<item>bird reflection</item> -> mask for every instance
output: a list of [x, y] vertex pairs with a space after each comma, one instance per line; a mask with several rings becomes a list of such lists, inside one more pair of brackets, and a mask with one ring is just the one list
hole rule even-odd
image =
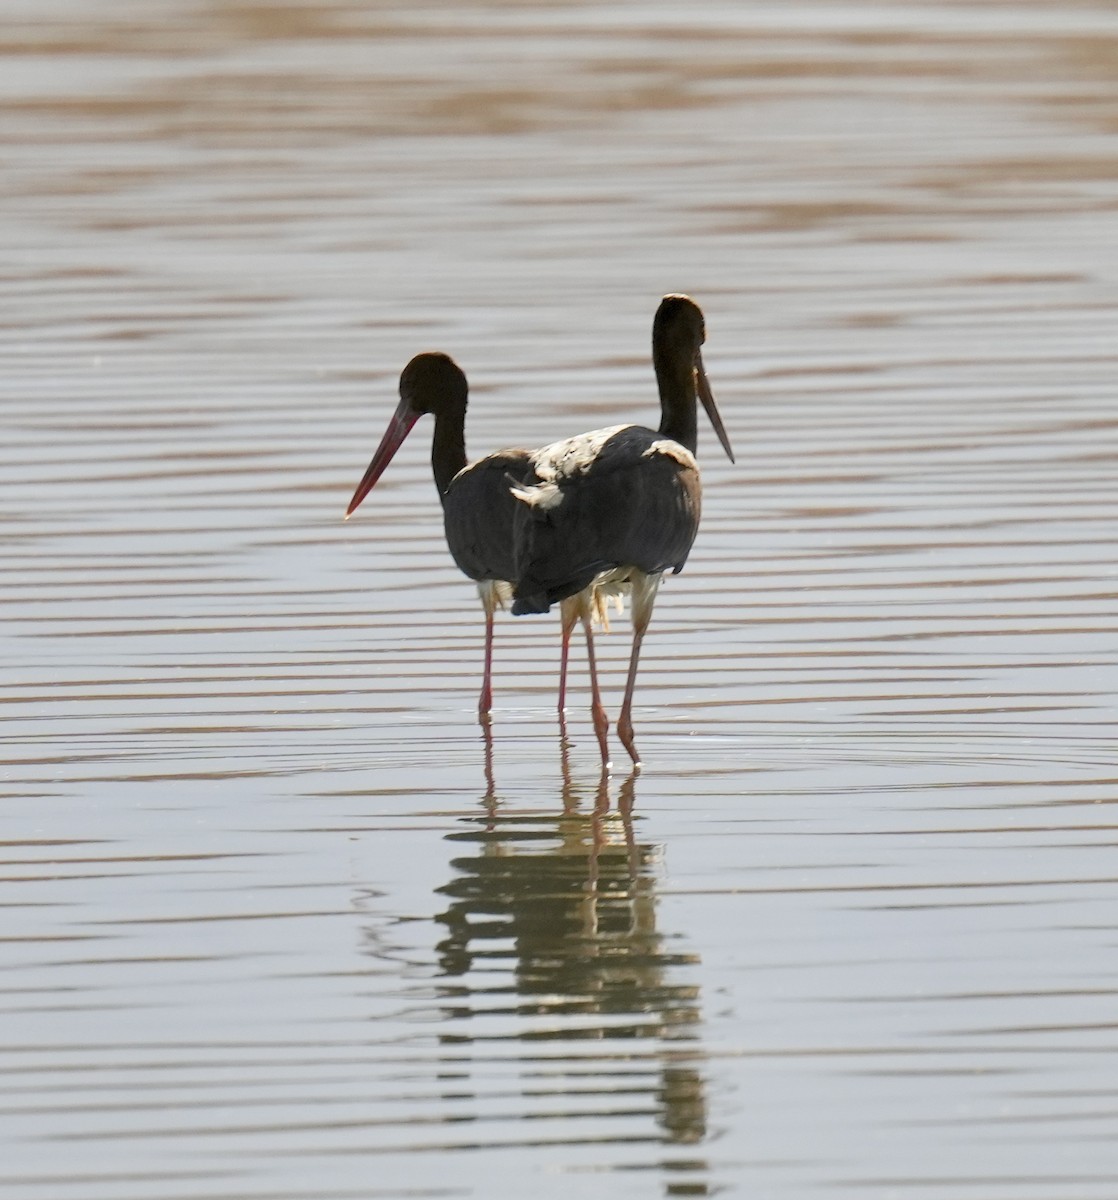
[[[582, 1068], [593, 1065], [608, 1084], [593, 1087], [597, 1096], [624, 1095], [626, 1108], [643, 1098], [661, 1128], [660, 1140], [685, 1146], [704, 1140], [707, 1124], [704, 1082], [698, 1067], [697, 1027], [701, 1017], [697, 984], [686, 981], [699, 959], [657, 928], [657, 845], [638, 842], [634, 830], [635, 772], [621, 784], [613, 805], [608, 774], [586, 787], [571, 779], [565, 736], [561, 744], [563, 779], [560, 806], [511, 807], [497, 795], [490, 756], [481, 813], [461, 820], [463, 828], [446, 836], [461, 851], [451, 861], [455, 876], [439, 890], [449, 904], [435, 919], [446, 928], [437, 948], [446, 1042], [456, 1045], [496, 1037], [539, 1043], [603, 1042], [601, 1051], [576, 1057]], [[652, 1047], [638, 1050], [631, 1044], [639, 1039]]]

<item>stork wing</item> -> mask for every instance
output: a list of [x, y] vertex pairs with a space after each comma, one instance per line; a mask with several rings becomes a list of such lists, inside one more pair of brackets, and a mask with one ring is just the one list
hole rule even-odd
[[454, 477], [443, 498], [445, 533], [449, 549], [460, 570], [473, 580], [513, 580], [515, 576], [513, 530], [520, 506], [510, 492], [512, 485], [530, 483], [535, 480], [530, 450], [501, 450], [466, 467]]
[[580, 458], [575, 452], [579, 438], [539, 451], [534, 460], [539, 483], [515, 491], [520, 504], [515, 524], [515, 593], [521, 611], [540, 611], [586, 587], [600, 571], [631, 565], [648, 574], [682, 568], [697, 533], [700, 513], [701, 489], [696, 461], [684, 447], [651, 430], [629, 425], [592, 444], [590, 453]]

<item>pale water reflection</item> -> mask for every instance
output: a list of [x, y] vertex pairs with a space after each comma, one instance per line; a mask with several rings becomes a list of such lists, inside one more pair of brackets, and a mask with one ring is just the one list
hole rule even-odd
[[[446, 836], [462, 852], [450, 862], [457, 875], [440, 889], [449, 906], [435, 918], [447, 931], [437, 945], [446, 1046], [476, 1045], [508, 1037], [545, 1045], [549, 1056], [538, 1064], [527, 1060], [519, 1119], [593, 1121], [595, 1139], [607, 1134], [612, 1122], [631, 1126], [635, 1117], [653, 1116], [669, 1144], [701, 1143], [706, 1132], [701, 1046], [697, 1045], [701, 1018], [694, 953], [687, 953], [685, 938], [659, 929], [657, 890], [663, 847], [637, 842], [633, 823], [634, 777], [622, 783], [616, 807], [611, 809], [609, 781], [601, 779], [593, 797], [583, 797], [567, 775], [561, 803], [552, 814], [513, 808], [492, 796], [483, 815], [461, 819], [470, 828]], [[597, 1043], [595, 1060], [582, 1057], [570, 1068], [553, 1052], [564, 1042]], [[635, 1064], [617, 1043], [636, 1042], [658, 1047], [655, 1064], [639, 1054]], [[621, 1140], [660, 1141], [651, 1127]]]
[[[1118, 488], [1118, 87], [1118, 10], [1110, 3], [691, 3], [298, 4], [11, 0], [0, 33], [2, 476], [0, 691], [0, 1192], [17, 1200], [402, 1200], [406, 1197], [904, 1196], [943, 1200], [1112, 1200], [1118, 1190], [1118, 819]], [[482, 626], [474, 594], [447, 556], [423, 446], [400, 453], [370, 521], [340, 518], [409, 357], [431, 347], [453, 354], [471, 378], [470, 451], [544, 443], [596, 425], [655, 419], [648, 322], [662, 293], [692, 292], [708, 318], [706, 361], [739, 462], [731, 467], [701, 429], [705, 521], [686, 571], [664, 586], [645, 645], [636, 716], [645, 772], [601, 780], [576, 658], [566, 747], [554, 710], [558, 639], [554, 620], [499, 623], [491, 747], [475, 723]], [[626, 636], [601, 639], [606, 704], [615, 714], [628, 651]]]

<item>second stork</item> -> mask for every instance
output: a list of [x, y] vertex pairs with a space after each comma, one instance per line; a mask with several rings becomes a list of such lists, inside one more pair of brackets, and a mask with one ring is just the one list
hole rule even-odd
[[633, 638], [625, 694], [616, 730], [632, 761], [639, 764], [632, 722], [632, 708], [639, 655], [662, 575], [682, 570], [695, 539], [700, 521], [701, 487], [697, 459], [697, 405], [701, 402], [730, 461], [734, 456], [703, 367], [704, 320], [700, 308], [686, 295], [667, 295], [660, 304], [653, 326], [653, 357], [661, 404], [661, 421], [657, 431], [632, 424], [604, 428], [549, 445], [529, 456], [533, 479], [511, 489], [522, 505], [514, 526], [514, 615], [545, 612], [556, 602], [561, 606], [563, 637], [561, 680], [565, 683], [569, 639], [575, 623], [581, 619], [586, 633], [592, 696], [592, 716], [604, 764], [608, 763], [608, 720], [600, 699], [591, 627], [610, 596], [631, 595]]

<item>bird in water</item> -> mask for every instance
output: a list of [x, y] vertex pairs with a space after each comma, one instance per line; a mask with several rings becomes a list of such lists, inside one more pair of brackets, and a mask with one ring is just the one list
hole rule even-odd
[[354, 493], [345, 515], [348, 519], [372, 489], [418, 419], [428, 413], [435, 417], [431, 459], [434, 478], [443, 510], [446, 541], [458, 568], [477, 584], [486, 622], [484, 670], [478, 709], [480, 719], [487, 722], [492, 706], [492, 662], [494, 613], [510, 599], [515, 571], [513, 529], [521, 506], [509, 488], [534, 479], [530, 450], [504, 449], [467, 465], [464, 431], [468, 394], [467, 378], [455, 362], [444, 353], [420, 353], [407, 364], [399, 380], [400, 401], [369, 466]]
[[368, 495], [421, 415], [435, 416], [431, 465], [443, 512], [447, 544], [458, 567], [477, 584], [486, 622], [484, 669], [478, 715], [487, 724], [492, 706], [492, 654], [495, 610], [512, 598], [514, 615], [548, 611], [555, 602], [561, 606], [562, 638], [558, 709], [564, 712], [571, 633], [580, 619], [586, 632], [594, 725], [604, 765], [608, 765], [608, 723], [598, 685], [592, 625], [605, 622], [608, 599], [631, 595], [634, 633], [626, 689], [617, 731], [633, 762], [638, 764], [631, 714], [639, 654], [663, 573], [681, 571], [698, 530], [701, 490], [697, 461], [697, 402], [701, 401], [731, 462], [734, 456], [703, 369], [701, 348], [706, 337], [701, 309], [687, 296], [670, 295], [663, 298], [653, 325], [653, 361], [661, 399], [661, 423], [657, 431], [630, 424], [600, 429], [535, 450], [503, 449], [468, 465], [464, 433], [468, 388], [465, 375], [448, 355], [431, 351], [412, 358], [400, 376], [400, 402], [348, 507], [347, 519]]
[[627, 682], [616, 732], [634, 764], [639, 764], [632, 722], [632, 705], [640, 650], [664, 571], [679, 572], [684, 566], [698, 530], [702, 489], [697, 461], [697, 404], [701, 402], [730, 461], [734, 456], [705, 373], [700, 351], [706, 335], [702, 310], [686, 295], [667, 295], [660, 304], [653, 325], [653, 361], [661, 402], [661, 419], [658, 431], [631, 424], [599, 429], [548, 446], [531, 454], [524, 464], [525, 481], [510, 487], [520, 507], [514, 518], [512, 568], [514, 615], [545, 612], [559, 602], [563, 633], [560, 708], [563, 704], [569, 638], [579, 619], [585, 628], [592, 697], [592, 716], [604, 766], [608, 765], [608, 722], [598, 687], [592, 628], [595, 618], [602, 619], [608, 598], [630, 594], [633, 636]]

